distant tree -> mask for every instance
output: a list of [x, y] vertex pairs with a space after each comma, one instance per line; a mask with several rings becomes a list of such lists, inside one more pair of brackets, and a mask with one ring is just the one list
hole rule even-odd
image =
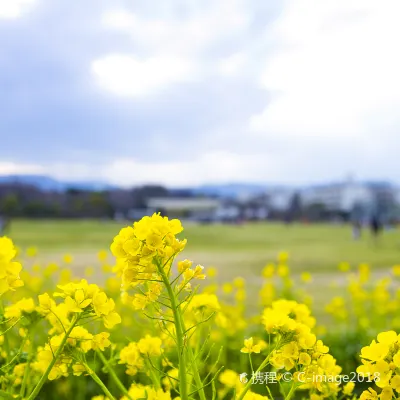
[[70, 209], [69, 207], [70, 212], [72, 215], [70, 216], [77, 217], [83, 217], [84, 215], [83, 210], [84, 212], [85, 204], [85, 203], [83, 199], [79, 197], [75, 198], [73, 198], [70, 204]]
[[300, 219], [302, 215], [302, 210], [301, 197], [299, 192], [295, 192], [292, 197], [290, 201], [288, 209], [286, 213], [286, 220], [289, 222]]
[[7, 195], [1, 200], [0, 205], [0, 213], [3, 214], [8, 217], [13, 217], [17, 215], [20, 207], [19, 202], [18, 196], [12, 193]]
[[135, 188], [132, 193], [133, 197], [133, 201], [132, 208], [147, 208], [147, 201], [149, 198], [160, 197], [167, 197], [169, 194], [168, 189], [162, 186], [156, 185], [148, 185], [137, 188]]
[[88, 203], [90, 211], [89, 214], [95, 217], [111, 217], [113, 214], [113, 208], [107, 198], [106, 193], [102, 192], [94, 192], [89, 195]]
[[320, 221], [324, 219], [327, 213], [326, 206], [322, 203], [315, 203], [308, 205], [304, 210], [304, 216], [308, 219], [306, 220], [315, 221]]
[[29, 218], [33, 218], [46, 217], [47, 211], [47, 205], [40, 201], [35, 200], [37, 201], [32, 201], [26, 204], [22, 209], [23, 215]]

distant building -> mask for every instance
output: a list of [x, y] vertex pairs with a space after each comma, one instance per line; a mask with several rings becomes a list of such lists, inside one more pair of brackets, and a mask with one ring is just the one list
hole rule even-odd
[[387, 182], [369, 182], [365, 184], [367, 185], [371, 193], [372, 198], [371, 207], [371, 215], [374, 215], [381, 219], [384, 224], [397, 219], [398, 211], [397, 209], [399, 204], [397, 201], [397, 190], [394, 186]]
[[233, 222], [238, 221], [241, 217], [241, 208], [239, 204], [235, 201], [231, 200], [226, 200], [222, 202], [221, 203], [220, 205], [217, 209], [215, 215], [215, 220], [221, 222]]
[[316, 204], [320, 204], [324, 206], [327, 211], [342, 213], [350, 213], [355, 205], [356, 204], [369, 204], [372, 202], [373, 198], [371, 191], [365, 184], [350, 181], [348, 182], [314, 186], [301, 190], [301, 201], [304, 206], [308, 206]]
[[147, 200], [147, 207], [152, 210], [158, 211], [172, 218], [185, 218], [203, 221], [214, 220], [218, 208], [220, 207], [221, 201], [217, 199], [207, 198], [200, 198], [192, 197], [194, 198], [164, 197], [158, 198], [151, 198]]
[[398, 206], [400, 206], [400, 187], [397, 187], [395, 190], [395, 201]]
[[143, 218], [143, 217], [152, 215], [154, 212], [155, 211], [149, 208], [132, 208], [134, 209], [130, 209], [127, 214], [127, 219], [133, 221], [137, 221]]
[[291, 201], [294, 194], [295, 190], [291, 188], [274, 188], [267, 191], [268, 197], [268, 205], [270, 209], [275, 211], [282, 212], [287, 211], [290, 206]]

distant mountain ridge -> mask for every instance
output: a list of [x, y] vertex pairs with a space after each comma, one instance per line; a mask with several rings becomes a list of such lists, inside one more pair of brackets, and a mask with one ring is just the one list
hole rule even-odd
[[[45, 191], [64, 191], [72, 188], [77, 189], [94, 191], [118, 189], [118, 186], [109, 184], [104, 182], [88, 181], [64, 182], [45, 175], [5, 175], [0, 177], [0, 184], [9, 183], [17, 183], [35, 186], [39, 189]], [[277, 185], [272, 186], [265, 184], [228, 183], [226, 184], [208, 184], [195, 187], [188, 187], [177, 189], [170, 189], [171, 194], [190, 195], [197, 195], [223, 197], [235, 197], [243, 195], [262, 193], [267, 189], [273, 187], [281, 187]]]
[[93, 191], [98, 191], [114, 189], [118, 187], [104, 182], [90, 181], [64, 182], [45, 175], [4, 175], [0, 177], [0, 184], [11, 184], [15, 183], [29, 185], [33, 186], [44, 191], [52, 191], [61, 192], [70, 189], [75, 189]]
[[271, 189], [282, 189], [287, 188], [287, 186], [281, 185], [256, 184], [236, 183], [228, 183], [226, 184], [212, 184], [199, 186], [198, 188], [193, 189], [193, 193], [200, 195], [222, 197], [228, 198], [245, 197], [265, 193], [266, 190]]
[[[171, 195], [181, 197], [199, 196], [229, 198], [250, 197], [256, 195], [274, 191], [301, 190], [307, 188], [317, 188], [335, 185], [340, 185], [345, 182], [328, 182], [320, 184], [313, 184], [300, 186], [279, 184], [239, 183], [209, 184], [201, 185], [197, 187], [167, 188]], [[0, 184], [7, 184], [17, 183], [34, 186], [41, 190], [50, 192], [51, 191], [62, 192], [70, 189], [74, 189], [92, 191], [99, 191], [121, 189], [117, 185], [113, 185], [102, 181], [83, 181], [67, 182], [61, 181], [46, 175], [0, 175]], [[388, 181], [360, 181], [359, 183], [373, 188], [397, 187]]]

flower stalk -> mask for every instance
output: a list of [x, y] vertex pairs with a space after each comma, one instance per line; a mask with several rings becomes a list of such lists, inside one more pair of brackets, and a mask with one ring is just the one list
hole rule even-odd
[[53, 358], [46, 370], [37, 384], [27, 399], [27, 400], [31, 400], [35, 399], [41, 390], [49, 375], [53, 367], [57, 361], [62, 352], [67, 341], [73, 329], [76, 325], [79, 319], [79, 316], [74, 316], [70, 326], [64, 335], [59, 347], [54, 354]]
[[176, 335], [178, 350], [179, 372], [179, 389], [181, 400], [189, 400], [188, 394], [187, 373], [186, 353], [185, 348], [185, 344], [184, 329], [182, 325], [182, 319], [181, 315], [174, 292], [170, 284], [168, 277], [165, 272], [162, 265], [161, 266], [158, 262], [157, 267], [168, 293], [174, 318], [175, 325], [176, 329]]

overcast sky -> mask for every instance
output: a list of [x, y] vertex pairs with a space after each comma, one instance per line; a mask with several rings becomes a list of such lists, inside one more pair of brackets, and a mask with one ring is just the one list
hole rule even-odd
[[0, 174], [23, 173], [47, 174], [65, 180], [98, 180], [125, 185], [156, 182], [174, 186], [232, 182], [284, 183], [297, 184], [343, 179], [350, 173], [361, 179], [388, 179], [399, 183], [400, 107], [399, 1], [339, 0], [330, 1], [268, 0], [0, 0]]

